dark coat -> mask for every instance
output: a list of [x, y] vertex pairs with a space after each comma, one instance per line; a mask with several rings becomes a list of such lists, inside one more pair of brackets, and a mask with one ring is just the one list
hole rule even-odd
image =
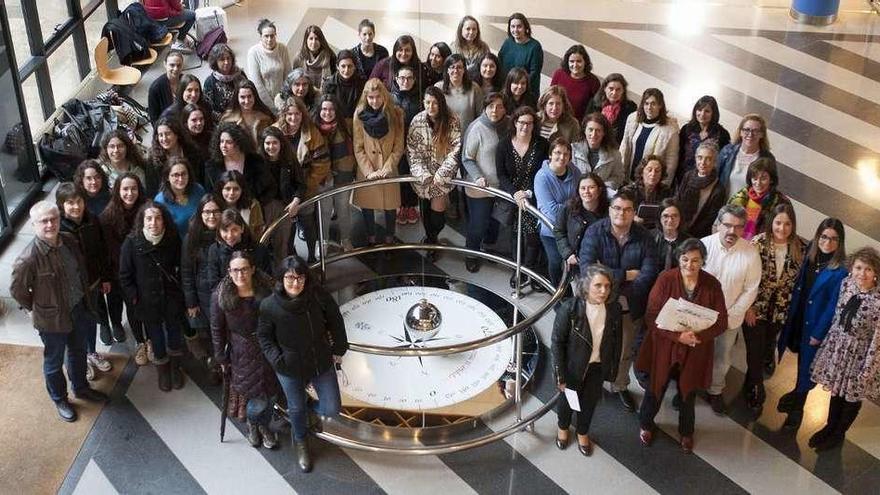
[[[678, 258], [674, 251], [686, 240], [694, 236], [679, 230], [679, 234], [675, 241], [670, 242], [665, 239], [662, 228], [659, 227], [649, 231], [654, 243], [658, 269], [662, 271], [669, 268], [678, 267]], [[667, 268], [665, 264], [668, 254], [671, 258], [671, 265]]]
[[579, 214], [571, 214], [569, 205], [567, 203], [559, 213], [559, 215], [555, 220], [555, 226], [553, 231], [556, 242], [557, 248], [563, 260], [567, 260], [572, 254], [578, 255], [584, 234], [587, 228], [598, 220], [597, 216], [591, 212], [581, 208]]
[[[814, 387], [810, 377], [810, 368], [820, 346], [810, 346], [809, 341], [812, 337], [822, 342], [831, 326], [841, 286], [848, 273], [844, 265], [833, 269], [825, 268], [818, 274], [808, 294], [804, 290], [808, 270], [815, 268], [805, 259], [798, 274], [791, 296], [791, 303], [787, 319], [777, 344], [780, 361], [786, 349], [799, 355], [798, 364], [797, 391], [805, 392]], [[800, 313], [802, 314], [800, 318], [795, 317]], [[799, 320], [803, 325], [798, 325]]]
[[209, 291], [213, 291], [217, 285], [227, 273], [229, 261], [233, 252], [238, 251], [243, 251], [250, 254], [254, 266], [265, 273], [272, 273], [272, 261], [266, 248], [262, 245], [254, 241], [247, 242], [243, 241], [233, 247], [231, 247], [221, 240], [217, 240], [208, 248], [207, 267], [207, 282], [209, 287]]
[[134, 208], [126, 211], [124, 217], [118, 222], [110, 217], [108, 210], [103, 211], [99, 218], [110, 264], [111, 272], [114, 279], [118, 278], [118, 272], [120, 264], [120, 256], [121, 246], [131, 230], [138, 210]]
[[174, 98], [167, 75], [163, 73], [152, 82], [148, 90], [148, 114], [151, 122], [156, 123], [164, 110], [174, 103]]
[[[654, 244], [647, 230], [633, 222], [631, 227], [629, 237], [622, 247], [611, 232], [611, 223], [609, 218], [604, 218], [589, 226], [583, 237], [578, 255], [580, 272], [586, 274], [586, 268], [591, 264], [598, 262], [608, 267], [613, 275], [614, 298], [618, 294], [624, 295], [627, 299], [631, 317], [636, 320], [644, 315], [647, 298], [659, 270], [655, 254]], [[626, 270], [640, 270], [639, 275], [632, 282], [625, 282]]]
[[112, 277], [112, 271], [107, 251], [107, 244], [105, 243], [101, 226], [96, 217], [85, 209], [81, 222], [78, 224], [62, 216], [61, 221], [61, 231], [70, 233], [76, 237], [84, 255], [88, 286], [92, 289], [102, 282], [110, 282]]
[[[732, 191], [726, 191], [727, 185], [729, 180], [730, 174], [736, 161], [736, 157], [741, 147], [741, 143], [731, 143], [721, 149], [718, 155], [716, 167], [718, 171], [719, 182], [724, 190], [725, 199], [732, 194]], [[774, 154], [769, 151], [761, 151], [758, 158], [770, 158], [775, 160]], [[742, 184], [742, 188], [748, 184]]]
[[[210, 319], [211, 293], [213, 288], [208, 277], [208, 259], [210, 247], [216, 243], [216, 234], [212, 231], [207, 231], [196, 241], [198, 245], [193, 256], [186, 252], [182, 252], [181, 263], [181, 279], [185, 302], [187, 308], [198, 307], [206, 319]], [[190, 234], [188, 234], [183, 244], [185, 250], [190, 240]]]
[[[610, 122], [615, 142], [619, 142], [623, 136], [628, 116], [637, 110], [637, 104], [627, 98], [623, 103], [617, 117], [614, 122]], [[587, 109], [587, 114], [602, 111], [602, 92], [601, 88], [590, 102]]]
[[[273, 177], [261, 156], [256, 154], [247, 154], [245, 158], [243, 173], [247, 186], [251, 196], [261, 202], [261, 204], [265, 204], [274, 199], [274, 194], [277, 190]], [[224, 162], [212, 160], [205, 164], [205, 172], [204, 185], [206, 190], [210, 192], [215, 192], [216, 184], [220, 176], [225, 170]]]
[[156, 246], [146, 240], [142, 232], [133, 233], [127, 237], [123, 243], [120, 255], [120, 264], [119, 281], [128, 301], [132, 301], [137, 318], [144, 323], [182, 322], [184, 317], [184, 298], [180, 283], [180, 238], [167, 230], [161, 241]]
[[[73, 328], [73, 322], [66, 292], [71, 283], [80, 283], [83, 294], [87, 294], [86, 270], [79, 269], [80, 281], [68, 281], [61, 254], [57, 248], [52, 248], [46, 242], [34, 237], [14, 262], [11, 279], [10, 294], [22, 308], [32, 312], [33, 325], [38, 331], [52, 333], [70, 333]], [[79, 261], [79, 267], [85, 267], [85, 261], [76, 239], [72, 234], [60, 232], [59, 237], [62, 243], [73, 252]], [[88, 304], [88, 297], [83, 298]]]
[[[703, 206], [693, 219], [687, 218], [682, 218], [681, 221], [682, 228], [686, 228], [694, 237], [699, 239], [708, 236], [712, 234], [712, 228], [717, 216], [717, 213], [726, 202], [726, 195], [725, 188], [720, 178], [714, 184], [708, 198]], [[687, 183], [692, 175], [698, 172], [694, 169], [685, 174], [682, 183], [676, 193], [675, 200], [680, 204], [688, 199], [683, 198], [685, 189], [683, 185]]]
[[656, 324], [657, 316], [669, 298], [680, 298], [685, 296], [680, 268], [672, 268], [661, 273], [650, 293], [644, 321], [646, 330], [645, 339], [641, 347], [634, 368], [648, 373], [650, 377], [650, 386], [655, 395], [659, 397], [663, 388], [669, 381], [672, 368], [677, 364], [681, 367], [678, 382], [679, 389], [684, 398], [694, 391], [708, 388], [711, 384], [714, 355], [714, 339], [727, 329], [727, 311], [720, 281], [707, 272], [700, 270], [692, 302], [719, 312], [718, 318], [713, 326], [698, 333], [699, 344], [693, 347], [682, 344], [678, 341], [679, 333], [658, 328]]
[[254, 276], [254, 297], [245, 299], [239, 298], [235, 286], [229, 282], [221, 283], [211, 296], [211, 333], [216, 362], [231, 365], [231, 389], [246, 399], [258, 397], [270, 397], [276, 394], [279, 389], [275, 372], [267, 361], [262, 352], [256, 334], [260, 304], [271, 292], [272, 281], [267, 275], [257, 272]]
[[333, 368], [333, 355], [341, 356], [348, 350], [348, 343], [343, 318], [335, 301], [323, 288], [313, 282], [296, 298], [291, 300], [281, 288], [261, 302], [257, 335], [264, 355], [276, 372], [305, 381], [309, 380]]
[[[557, 311], [553, 329], [551, 350], [557, 383], [564, 383], [566, 387], [575, 390], [580, 390], [584, 381], [593, 347], [592, 334], [586, 314], [586, 307], [583, 299], [578, 297], [566, 299]], [[600, 358], [603, 381], [613, 381], [616, 377], [621, 353], [622, 339], [622, 309], [619, 303], [615, 301], [606, 304], [606, 319], [600, 346]]]

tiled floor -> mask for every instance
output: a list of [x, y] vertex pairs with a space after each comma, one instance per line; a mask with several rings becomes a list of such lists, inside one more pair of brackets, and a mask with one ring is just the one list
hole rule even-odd
[[[772, 0], [715, 2], [527, 1], [348, 0], [298, 1], [245, 0], [228, 10], [230, 43], [243, 60], [248, 47], [256, 42], [255, 25], [261, 16], [273, 19], [290, 48], [298, 47], [307, 24], [320, 25], [335, 48], [354, 45], [358, 20], [368, 16], [378, 24], [377, 41], [390, 48], [397, 34], [408, 32], [418, 39], [420, 54], [435, 40], [451, 40], [460, 15], [468, 12], [480, 18], [484, 38], [496, 50], [503, 39], [506, 16], [513, 11], [525, 12], [545, 52], [544, 75], [552, 74], [566, 48], [577, 41], [586, 45], [598, 75], [623, 72], [635, 93], [658, 86], [679, 120], [687, 120], [694, 100], [702, 94], [715, 94], [721, 107], [721, 122], [732, 131], [742, 114], [757, 111], [769, 119], [771, 147], [781, 164], [782, 187], [796, 202], [800, 234], [809, 236], [823, 216], [839, 216], [847, 225], [847, 248], [880, 244], [880, 18], [859, 1], [843, 1], [840, 21], [827, 29], [797, 25], [787, 17], [788, 2]], [[380, 456], [316, 443], [317, 471], [307, 476], [296, 472], [288, 445], [279, 451], [252, 450], [235, 428], [227, 431], [229, 441], [220, 446], [215, 439], [220, 392], [192, 367], [188, 387], [170, 395], [156, 393], [152, 368], [130, 367], [72, 467], [62, 493], [221, 493], [246, 490], [261, 493], [558, 493], [685, 493], [876, 492], [880, 482], [880, 408], [867, 403], [840, 453], [818, 456], [805, 446], [807, 438], [825, 419], [828, 395], [818, 390], [811, 395], [804, 424], [796, 436], [779, 431], [783, 418], [772, 407], [793, 382], [793, 363], [788, 358], [768, 384], [768, 406], [759, 420], [750, 419], [735, 391], [742, 378], [743, 351], [739, 345], [727, 392], [732, 410], [730, 417], [716, 418], [703, 403], [697, 409], [697, 448], [694, 456], [682, 456], [675, 442], [675, 417], [667, 407], [658, 418], [665, 433], [651, 450], [638, 445], [636, 418], [608, 399], [596, 411], [594, 431], [599, 447], [591, 459], [556, 450], [552, 441], [555, 424], [552, 413], [538, 422], [535, 433], [520, 433], [492, 445], [462, 453], [414, 458]], [[14, 311], [0, 325], [0, 341], [36, 345], [36, 339], [24, 316]], [[31, 235], [26, 226], [0, 257], [0, 295], [8, 296], [8, 275], [12, 260]], [[537, 376], [525, 408], [530, 411], [553, 396], [547, 370]], [[346, 277], [372, 276], [388, 269], [373, 258], [360, 258], [346, 265]], [[507, 274], [488, 266], [477, 275], [480, 283], [507, 295]], [[460, 261], [445, 256], [430, 268], [459, 278], [467, 275]], [[144, 102], [147, 84], [160, 70], [152, 67], [133, 95]], [[397, 236], [414, 242], [422, 236], [419, 225], [400, 229]], [[548, 352], [550, 321], [546, 316], [536, 327]], [[450, 225], [441, 236], [462, 245], [461, 230]], [[121, 437], [135, 434], [142, 442], [135, 452]], [[533, 296], [519, 301], [525, 311], [538, 305], [541, 299]], [[484, 425], [487, 432], [505, 425], [503, 418]], [[206, 65], [194, 72], [205, 76]]]

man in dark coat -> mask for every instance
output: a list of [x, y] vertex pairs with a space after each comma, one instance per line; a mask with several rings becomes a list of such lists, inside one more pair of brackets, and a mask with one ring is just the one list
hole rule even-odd
[[58, 207], [46, 201], [40, 201], [31, 208], [30, 213], [36, 236], [14, 262], [10, 292], [20, 306], [31, 313], [34, 326], [45, 346], [43, 368], [48, 393], [55, 404], [62, 420], [69, 422], [77, 420], [77, 413], [68, 401], [67, 386], [62, 367], [66, 353], [67, 361], [67, 374], [77, 399], [99, 402], [107, 401], [107, 395], [90, 388], [86, 378], [86, 336], [90, 327], [97, 325], [89, 305], [85, 263], [75, 236], [60, 233], [60, 216]]

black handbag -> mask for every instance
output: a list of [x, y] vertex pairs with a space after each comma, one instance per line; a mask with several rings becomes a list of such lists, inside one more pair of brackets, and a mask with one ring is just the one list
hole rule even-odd
[[500, 198], [495, 198], [493, 208], [491, 213], [491, 217], [503, 225], [512, 225], [515, 220], [518, 207], [516, 204]]

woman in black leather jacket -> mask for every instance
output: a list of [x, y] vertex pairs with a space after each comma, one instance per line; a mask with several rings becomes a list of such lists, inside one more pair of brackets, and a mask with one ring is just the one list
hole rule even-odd
[[[580, 454], [590, 456], [593, 451], [593, 443], [588, 435], [589, 426], [597, 403], [601, 396], [602, 382], [615, 380], [621, 351], [622, 309], [617, 300], [608, 300], [612, 290], [612, 274], [605, 266], [594, 264], [589, 266], [578, 283], [577, 295], [563, 303], [557, 312], [553, 330], [551, 350], [558, 389], [563, 392], [567, 389], [575, 391], [580, 410], [577, 414], [576, 429]], [[559, 449], [565, 449], [568, 445], [572, 411], [567, 397], [561, 397], [557, 403], [558, 429], [556, 444]]]

